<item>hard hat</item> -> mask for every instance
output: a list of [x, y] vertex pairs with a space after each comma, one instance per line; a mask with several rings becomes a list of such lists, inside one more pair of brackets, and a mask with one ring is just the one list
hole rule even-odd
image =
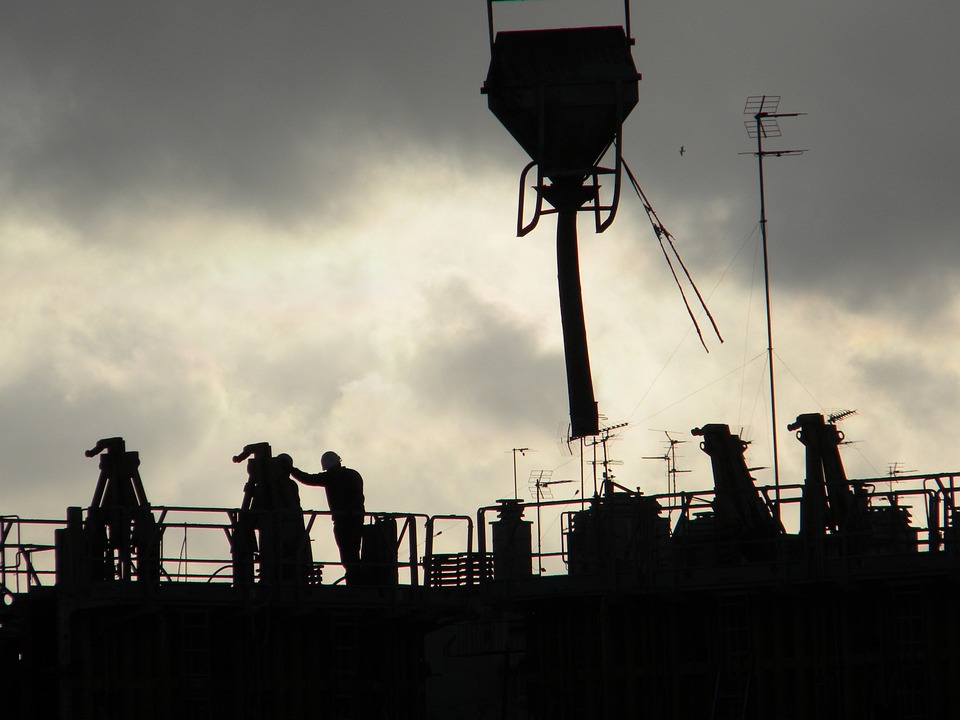
[[332, 451], [327, 451], [322, 454], [320, 461], [321, 467], [325, 472], [339, 465], [341, 460], [340, 456]]

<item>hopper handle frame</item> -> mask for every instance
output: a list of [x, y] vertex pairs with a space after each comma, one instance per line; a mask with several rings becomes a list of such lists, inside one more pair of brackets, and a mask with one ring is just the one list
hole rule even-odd
[[[493, 3], [499, 0], [486, 0], [488, 21], [489, 44], [492, 52], [495, 36], [494, 16], [493, 9]], [[636, 43], [631, 33], [631, 17], [629, 0], [624, 0], [624, 27], [626, 35], [631, 45]]]

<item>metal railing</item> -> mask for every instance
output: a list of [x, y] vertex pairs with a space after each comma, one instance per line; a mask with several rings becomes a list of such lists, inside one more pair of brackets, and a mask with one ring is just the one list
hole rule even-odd
[[[466, 515], [426, 515], [414, 513], [368, 513], [368, 521], [386, 517], [396, 521], [396, 572], [399, 585], [437, 587], [478, 583], [491, 579], [494, 551], [489, 540], [494, 512], [502, 510], [503, 505], [480, 508], [475, 521]], [[869, 479], [855, 482], [864, 488], [870, 509], [878, 523], [872, 535], [823, 533], [828, 542], [835, 538], [840, 556], [855, 543], [882, 543], [883, 522], [899, 518], [908, 521], [910, 550], [921, 553], [942, 553], [960, 548], [960, 516], [957, 511], [960, 489], [960, 472]], [[161, 583], [233, 583], [234, 577], [230, 538], [238, 509], [232, 508], [157, 506], [151, 509], [161, 533], [160, 574]], [[0, 588], [5, 598], [57, 582], [55, 531], [66, 527], [66, 521], [0, 516]], [[570, 572], [571, 540], [589, 508], [604, 502], [603, 496], [587, 503], [578, 498], [521, 503], [521, 517], [535, 539], [530, 551], [533, 575], [562, 575]], [[675, 550], [707, 543], [721, 550], [727, 540], [714, 531], [680, 537], [678, 529], [699, 521], [702, 527], [715, 512], [713, 490], [637, 497], [656, 504], [657, 533]], [[316, 572], [311, 582], [337, 584], [344, 573], [333, 536], [330, 512], [311, 510], [302, 513]], [[803, 485], [781, 485], [779, 514], [785, 527], [777, 542], [799, 538]], [[772, 487], [758, 487], [759, 496], [770, 507]], [[670, 561], [664, 548], [656, 548], [657, 557]], [[635, 525], [627, 532], [640, 533], [640, 525]], [[443, 532], [443, 548], [436, 540]]]
[[53, 543], [54, 530], [65, 525], [64, 521], [32, 519], [23, 519], [15, 515], [0, 516], [0, 591], [5, 594], [26, 592], [30, 587], [53, 583], [55, 578], [55, 547]]

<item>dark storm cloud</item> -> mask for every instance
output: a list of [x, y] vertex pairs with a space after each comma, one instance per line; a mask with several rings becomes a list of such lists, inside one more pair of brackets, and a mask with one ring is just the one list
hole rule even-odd
[[[960, 184], [960, 145], [947, 129], [960, 122], [960, 95], [953, 91], [960, 54], [955, 39], [960, 22], [960, 7], [952, 3], [810, 3], [775, 7], [761, 2], [729, 3], [692, 2], [680, 13], [672, 2], [636, 7], [637, 65], [642, 72], [641, 103], [628, 122], [627, 155], [639, 167], [645, 188], [668, 225], [687, 208], [703, 208], [719, 200], [732, 211], [723, 225], [690, 222], [689, 230], [703, 260], [722, 268], [755, 226], [759, 213], [756, 160], [748, 154], [756, 148], [743, 127], [745, 97], [765, 93], [782, 95], [780, 112], [806, 112], [804, 117], [780, 119], [783, 137], [767, 140], [766, 149], [806, 149], [804, 156], [766, 160], [767, 213], [774, 277], [779, 287], [828, 293], [849, 304], [883, 302], [892, 279], [929, 288], [930, 275], [943, 263], [960, 261], [960, 218], [954, 197]], [[916, 298], [930, 307], [937, 300]], [[899, 312], [911, 312], [912, 305], [901, 305]]]
[[[359, 192], [370, 162], [403, 146], [455, 149], [458, 154], [497, 156], [520, 167], [523, 155], [487, 111], [479, 90], [487, 63], [484, 5], [432, 2], [286, 3], [270, 6], [249, 2], [132, 4], [115, 2], [18, 4], [7, 11], [0, 29], [3, 102], [0, 113], [4, 195], [20, 212], [52, 209], [70, 223], [104, 218], [117, 210], [171, 212], [184, 205], [246, 212], [279, 223], [294, 222], [336, 207], [341, 193]], [[756, 170], [741, 114], [746, 95], [766, 92], [784, 95], [780, 110], [806, 112], [806, 117], [782, 119], [783, 135], [767, 147], [809, 149], [805, 157], [768, 160], [768, 220], [777, 279], [783, 286], [828, 288], [850, 303], [870, 303], [883, 296], [876, 288], [906, 275], [922, 283], [933, 269], [960, 253], [956, 189], [960, 184], [960, 148], [948, 129], [960, 122], [960, 97], [951, 91], [958, 59], [955, 40], [960, 8], [947, 3], [810, 3], [775, 10], [758, 1], [724, 5], [699, 0], [679, 11], [673, 3], [636, 4], [632, 14], [637, 66], [643, 74], [640, 103], [627, 123], [626, 153], [668, 226], [718, 200], [731, 210], [726, 223], [711, 217], [690, 224], [691, 240], [706, 259], [723, 266], [757, 221]], [[499, 30], [529, 15], [547, 22], [585, 22], [580, 2], [503, 5]]]
[[484, 51], [484, 25], [467, 26], [483, 12], [479, 4], [472, 15], [445, 3], [284, 3], [268, 6], [251, 2], [137, 4], [106, 2], [71, 4], [40, 2], [19, 4], [6, 12], [0, 28], [3, 102], [0, 120], [5, 131], [1, 144], [7, 200], [39, 210], [52, 209], [71, 222], [122, 209], [171, 209], [182, 203], [247, 210], [281, 222], [312, 213], [364, 170], [371, 144], [403, 145], [411, 132], [440, 141], [457, 127], [446, 120], [452, 108], [479, 101], [479, 62], [468, 82], [450, 68], [452, 56]]

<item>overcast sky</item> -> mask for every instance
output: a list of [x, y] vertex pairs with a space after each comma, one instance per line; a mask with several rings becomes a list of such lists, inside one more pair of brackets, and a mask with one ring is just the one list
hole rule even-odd
[[[153, 504], [239, 505], [246, 473], [229, 459], [249, 442], [267, 441], [313, 472], [323, 451], [332, 448], [366, 477], [367, 509], [466, 514], [513, 493], [512, 447], [535, 450], [517, 459], [522, 493], [531, 470], [552, 469], [555, 478], [579, 478], [579, 464], [560, 440], [568, 423], [556, 280], [553, 218], [522, 239], [515, 238], [518, 176], [527, 158], [490, 112], [480, 91], [489, 59], [485, 4], [479, 0], [122, 3], [3, 2], [0, 30], [0, 514], [62, 518], [66, 506], [90, 503], [98, 464], [82, 456], [99, 438], [120, 435], [141, 455], [143, 481]], [[635, 62], [642, 76], [640, 101], [625, 125], [624, 155], [707, 299], [726, 341], [700, 346], [639, 201], [625, 191], [617, 223], [599, 236], [586, 216], [580, 226], [584, 303], [597, 399], [608, 424], [630, 423], [610, 446], [619, 483], [653, 494], [665, 490], [665, 463], [642, 458], [664, 454], [664, 429], [690, 443], [680, 446], [681, 485], [712, 488], [709, 464], [688, 431], [709, 422], [728, 423], [750, 441], [749, 464], [771, 467], [759, 241], [757, 164], [742, 120], [747, 95], [782, 94], [780, 111], [807, 113], [780, 121], [783, 132], [767, 149], [806, 149], [802, 156], [767, 159], [766, 176], [783, 481], [802, 481], [802, 447], [784, 428], [801, 412], [859, 411], [844, 423], [847, 469], [853, 477], [883, 476], [893, 462], [916, 472], [960, 469], [953, 436], [959, 402], [960, 100], [957, 85], [960, 4], [938, 0], [780, 3], [652, 0], [632, 5]], [[497, 3], [497, 29], [622, 23], [621, 2]], [[320, 491], [302, 490], [305, 506], [325, 508]], [[755, 472], [759, 483], [773, 482], [768, 469]]]

